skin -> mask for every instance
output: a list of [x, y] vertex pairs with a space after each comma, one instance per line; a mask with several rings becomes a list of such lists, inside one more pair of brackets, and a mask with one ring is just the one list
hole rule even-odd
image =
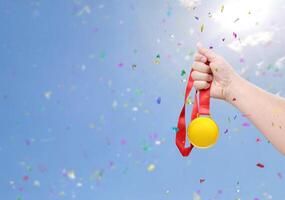
[[221, 99], [233, 105], [240, 111], [247, 116], [247, 117], [260, 131], [271, 143], [274, 147], [284, 155], [285, 155], [285, 99], [275, 95], [271, 94], [247, 81], [238, 75], [233, 68], [223, 57], [204, 47], [199, 42], [197, 45], [197, 52], [195, 56], [195, 60], [192, 67], [193, 71], [191, 75], [194, 81], [194, 86], [197, 90], [206, 89], [210, 86], [209, 82], [213, 81], [210, 90], [211, 97]]

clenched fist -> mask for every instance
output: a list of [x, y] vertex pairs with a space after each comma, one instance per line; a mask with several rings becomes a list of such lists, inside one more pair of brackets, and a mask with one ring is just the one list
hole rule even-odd
[[232, 81], [238, 76], [235, 72], [230, 64], [226, 62], [224, 58], [216, 54], [210, 50], [205, 48], [199, 43], [197, 45], [197, 52], [195, 55], [194, 60], [195, 60], [192, 66], [193, 72], [192, 70], [191, 76], [194, 81], [194, 87], [198, 90], [205, 89], [209, 88], [211, 80], [212, 82], [210, 91], [211, 97], [228, 100], [229, 92], [231, 85]]

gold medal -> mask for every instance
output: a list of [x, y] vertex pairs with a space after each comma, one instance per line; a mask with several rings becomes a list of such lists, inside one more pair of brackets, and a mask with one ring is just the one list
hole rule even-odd
[[214, 145], [217, 141], [219, 134], [219, 130], [217, 124], [210, 118], [212, 117], [198, 117], [191, 122], [188, 127], [187, 132], [188, 137], [191, 144], [198, 148], [208, 148]]

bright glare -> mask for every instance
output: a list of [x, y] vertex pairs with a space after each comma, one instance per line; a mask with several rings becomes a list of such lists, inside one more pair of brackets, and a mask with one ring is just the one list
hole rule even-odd
[[[251, 28], [257, 27], [262, 24], [269, 15], [270, 13], [270, 0], [229, 0], [222, 6], [218, 10], [213, 17], [216, 21], [220, 23], [222, 27], [226, 29], [230, 29], [232, 31], [239, 31], [253, 29]], [[224, 9], [221, 8], [224, 7]]]

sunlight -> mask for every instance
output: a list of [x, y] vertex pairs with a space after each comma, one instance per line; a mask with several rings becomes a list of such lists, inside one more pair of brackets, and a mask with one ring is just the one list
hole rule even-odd
[[217, 21], [224, 29], [228, 29], [232, 31], [243, 31], [248, 30], [257, 26], [263, 23], [270, 13], [270, 0], [229, 0], [223, 5], [218, 10], [213, 17], [215, 21]]

